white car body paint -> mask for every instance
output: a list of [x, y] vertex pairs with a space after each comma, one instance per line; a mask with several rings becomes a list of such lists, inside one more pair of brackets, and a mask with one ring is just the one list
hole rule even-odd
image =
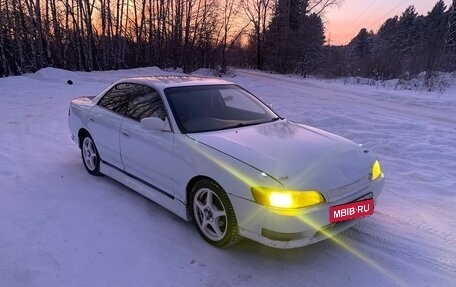
[[287, 177], [282, 183], [286, 188], [296, 190], [317, 190], [327, 196], [327, 191], [349, 184], [359, 179], [361, 174], [367, 177], [373, 162], [359, 146], [345, 139], [319, 130], [285, 120], [277, 122], [247, 127], [239, 129], [232, 129], [207, 133], [190, 134], [189, 136], [194, 139], [234, 157], [253, 166], [277, 179]]
[[[203, 176], [214, 180], [226, 191], [235, 211], [240, 235], [266, 245], [278, 248], [294, 248], [317, 242], [352, 226], [356, 220], [335, 224], [329, 224], [329, 207], [353, 201], [370, 193], [375, 200], [382, 191], [384, 179], [369, 180], [369, 173], [375, 158], [362, 147], [346, 139], [315, 128], [295, 123], [284, 119], [274, 122], [216, 131], [185, 134], [181, 133], [166, 98], [164, 90], [169, 87], [208, 85], [223, 85], [232, 83], [217, 79], [175, 76], [161, 76], [129, 79], [118, 81], [92, 99], [80, 98], [73, 100], [70, 106], [69, 125], [73, 140], [79, 144], [79, 131], [85, 128], [92, 136], [102, 159], [100, 172], [122, 183], [161, 205], [185, 220], [190, 220], [187, 209], [187, 186], [194, 177]], [[154, 88], [161, 95], [171, 131], [143, 130], [138, 123], [96, 105], [106, 92], [119, 83], [136, 83]], [[283, 214], [279, 210], [256, 203], [251, 192], [253, 186], [299, 190], [318, 190], [325, 198], [327, 202], [296, 210], [292, 216]]]

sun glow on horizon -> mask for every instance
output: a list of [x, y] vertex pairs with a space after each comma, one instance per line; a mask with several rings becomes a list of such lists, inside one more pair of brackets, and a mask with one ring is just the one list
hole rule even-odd
[[[327, 44], [334, 45], [344, 45], [349, 43], [358, 33], [363, 27], [369, 31], [373, 31], [376, 33], [383, 23], [389, 18], [396, 16], [400, 16], [407, 7], [413, 5], [417, 13], [421, 15], [426, 15], [434, 6], [438, 0], [390, 0], [378, 1], [372, 0], [368, 1], [364, 0], [345, 0], [339, 7], [335, 6], [329, 8], [325, 14], [324, 19], [326, 29], [325, 33]], [[443, 0], [447, 7], [451, 6], [452, 0]]]

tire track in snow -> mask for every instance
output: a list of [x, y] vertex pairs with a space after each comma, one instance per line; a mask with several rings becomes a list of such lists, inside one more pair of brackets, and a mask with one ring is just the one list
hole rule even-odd
[[[435, 247], [431, 250], [420, 247], [421, 242], [414, 241], [409, 237], [403, 237], [403, 240], [394, 240], [402, 235], [393, 234], [389, 237], [380, 235], [381, 233], [364, 230], [362, 225], [357, 225], [345, 232], [350, 241], [354, 241], [362, 250], [368, 254], [372, 254], [374, 249], [378, 253], [382, 254], [382, 256], [389, 257], [395, 260], [401, 260], [405, 264], [413, 262], [415, 266], [426, 270], [426, 272], [431, 272], [437, 276], [443, 271], [456, 277], [456, 252], [455, 252], [444, 247], [453, 245], [446, 245], [442, 247]], [[402, 224], [403, 234], [410, 234], [414, 232], [413, 228], [404, 229]]]

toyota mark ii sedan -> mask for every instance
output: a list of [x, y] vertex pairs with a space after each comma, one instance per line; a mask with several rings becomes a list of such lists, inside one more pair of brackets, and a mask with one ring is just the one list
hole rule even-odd
[[276, 248], [295, 248], [317, 242], [349, 228], [361, 217], [372, 215], [374, 204], [383, 187], [384, 177], [378, 161], [367, 149], [342, 137], [305, 125], [281, 117], [249, 92], [237, 85], [225, 80], [190, 76], [152, 76], [124, 79], [116, 82], [95, 97], [80, 97], [72, 101], [69, 110], [69, 125], [73, 139], [80, 149], [85, 169], [92, 175], [104, 174], [120, 182], [159, 204], [187, 221], [193, 221], [200, 235], [209, 243], [218, 247], [227, 247], [245, 238]]

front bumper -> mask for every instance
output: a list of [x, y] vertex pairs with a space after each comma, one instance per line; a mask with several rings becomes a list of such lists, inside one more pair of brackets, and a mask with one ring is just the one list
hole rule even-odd
[[241, 236], [245, 237], [271, 247], [285, 249], [301, 247], [326, 239], [351, 227], [359, 220], [357, 219], [331, 224], [329, 218], [329, 210], [331, 206], [343, 204], [353, 201], [372, 192], [375, 204], [377, 198], [383, 189], [384, 181], [383, 177], [372, 182], [366, 187], [361, 189], [354, 193], [333, 202], [321, 204], [311, 207], [294, 210], [292, 214], [287, 214], [279, 210], [257, 204], [258, 203], [233, 196], [229, 196], [235, 210], [239, 227], [239, 232]]

